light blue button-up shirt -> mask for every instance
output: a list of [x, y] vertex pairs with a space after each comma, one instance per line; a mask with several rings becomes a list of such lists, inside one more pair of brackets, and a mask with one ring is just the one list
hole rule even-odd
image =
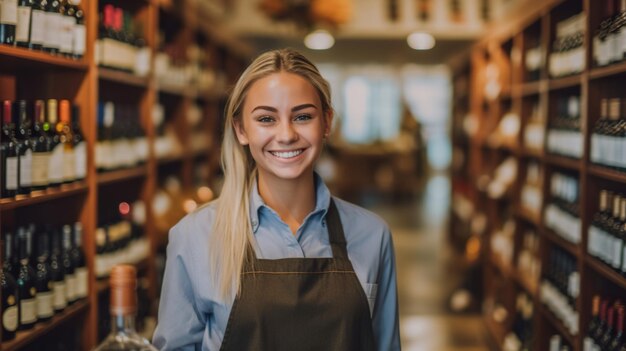
[[[233, 301], [227, 304], [217, 302], [213, 297], [215, 292], [208, 275], [208, 242], [215, 213], [215, 204], [211, 203], [186, 216], [170, 230], [166, 265], [158, 316], [158, 323], [153, 339], [154, 346], [162, 350], [189, 350], [218, 351], [221, 345]], [[339, 199], [334, 198], [342, 223], [347, 244], [348, 256], [369, 301], [375, 340], [379, 351], [400, 351], [395, 263], [392, 239], [387, 225], [381, 218], [369, 211]], [[258, 246], [256, 250], [257, 257], [265, 259], [327, 257], [332, 257], [325, 217], [331, 198], [330, 191], [316, 174], [316, 207], [305, 219], [295, 235], [291, 231], [288, 225], [282, 221], [276, 212], [264, 203], [255, 184], [250, 195], [250, 219]]]

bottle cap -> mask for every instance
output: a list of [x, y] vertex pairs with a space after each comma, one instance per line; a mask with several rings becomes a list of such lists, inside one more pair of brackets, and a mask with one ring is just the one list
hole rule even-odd
[[69, 101], [64, 99], [60, 101], [59, 105], [60, 117], [60, 121], [63, 123], [67, 124], [71, 123], [70, 116], [70, 111], [71, 105]]
[[3, 103], [3, 109], [2, 107], [3, 117], [3, 122], [7, 124], [11, 123], [12, 113], [11, 101], [9, 100], [5, 100]]
[[114, 315], [124, 315], [135, 314], [137, 310], [137, 303], [136, 290], [137, 286], [136, 269], [133, 265], [117, 265], [112, 268], [110, 276], [111, 295], [110, 312]]
[[58, 109], [58, 104], [56, 99], [50, 99], [47, 101], [48, 121], [48, 122], [52, 124], [56, 124], [58, 120], [57, 121], [58, 116], [58, 112], [57, 107]]

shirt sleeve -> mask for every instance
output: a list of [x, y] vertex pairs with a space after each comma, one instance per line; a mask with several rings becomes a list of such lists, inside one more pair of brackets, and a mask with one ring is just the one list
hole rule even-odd
[[153, 338], [153, 344], [160, 350], [200, 350], [205, 329], [207, 325], [205, 318], [198, 310], [195, 303], [194, 293], [188, 268], [183, 257], [190, 254], [186, 236], [192, 235], [181, 228], [182, 224], [180, 223], [170, 230], [166, 263], [158, 314], [158, 323]]
[[389, 229], [385, 227], [385, 233], [381, 249], [381, 264], [379, 270], [378, 290], [372, 319], [374, 335], [377, 345], [377, 349], [381, 351], [386, 350], [392, 351], [401, 350], [399, 328], [395, 259], [392, 239]]

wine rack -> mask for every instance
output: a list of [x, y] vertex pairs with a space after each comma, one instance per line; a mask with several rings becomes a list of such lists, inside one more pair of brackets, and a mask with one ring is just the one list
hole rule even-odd
[[[219, 179], [219, 145], [221, 116], [228, 88], [235, 80], [250, 59], [252, 52], [248, 45], [226, 31], [214, 14], [203, 10], [196, 0], [101, 0], [81, 2], [86, 32], [84, 56], [76, 59], [22, 47], [0, 44], [0, 100], [68, 99], [80, 109], [80, 123], [87, 146], [87, 174], [85, 179], [16, 198], [0, 198], [0, 236], [19, 225], [35, 220], [42, 223], [81, 222], [83, 226], [83, 246], [88, 269], [89, 284], [88, 297], [73, 304], [47, 321], [37, 323], [33, 329], [18, 332], [11, 340], [0, 340], [0, 351], [40, 349], [93, 349], [106, 332], [108, 281], [96, 277], [97, 231], [121, 204], [132, 204], [139, 201], [145, 204], [143, 217], [132, 225], [140, 223], [141, 234], [148, 242], [146, 256], [136, 262], [140, 278], [141, 314], [155, 316], [158, 303], [163, 256], [167, 242], [167, 228], [195, 206], [190, 205], [165, 217], [156, 200], [168, 195], [173, 203], [173, 195], [161, 190], [167, 180], [176, 179], [181, 194], [171, 207], [180, 206], [185, 199], [194, 198], [193, 205], [205, 202], [213, 196], [210, 190]], [[146, 138], [146, 158], [104, 169], [96, 166], [96, 153], [100, 151], [103, 125], [98, 119], [103, 104], [116, 107], [120, 121], [132, 116], [142, 131], [129, 136], [128, 131], [111, 139]], [[181, 84], [169, 84], [160, 76], [162, 60], [171, 61], [169, 66], [189, 72]], [[157, 147], [166, 130], [180, 149], [178, 154], [159, 157]], [[105, 10], [119, 16], [116, 29], [101, 22]], [[117, 50], [125, 61], [101, 55], [102, 45], [108, 50]], [[155, 110], [159, 104], [162, 108], [160, 119], [155, 119]], [[170, 81], [182, 73], [175, 71], [166, 78]], [[125, 33], [113, 33], [122, 27]]]
[[[601, 191], [626, 195], [626, 172], [617, 165], [620, 161], [619, 150], [611, 155], [601, 154], [599, 163], [592, 147], [599, 134], [605, 144], [619, 149], [619, 139], [625, 140], [623, 101], [626, 97], [622, 88], [626, 72], [626, 61], [614, 53], [608, 55], [614, 59], [597, 64], [594, 40], [607, 25], [607, 8], [612, 9], [614, 30], [624, 25], [618, 21], [621, 2], [606, 0], [556, 0], [552, 1], [529, 1], [524, 10], [496, 26], [493, 31], [468, 51], [453, 61], [454, 100], [453, 111], [453, 207], [451, 212], [450, 235], [457, 248], [464, 239], [468, 244], [480, 240], [480, 259], [483, 265], [484, 319], [497, 349], [516, 344], [514, 334], [531, 341], [530, 349], [547, 351], [551, 345], [564, 345], [574, 351], [582, 351], [592, 320], [592, 301], [595, 296], [615, 300], [626, 295], [626, 275], [617, 266], [617, 253], [601, 255], [594, 251], [613, 242], [626, 241], [624, 231], [604, 235], [598, 244], [596, 234], [588, 235], [598, 211]], [[556, 210], [556, 221], [574, 222], [555, 225], [555, 207], [551, 184], [554, 175], [567, 175], [575, 187], [576, 197], [574, 203]], [[515, 296], [526, 293], [533, 305], [531, 338], [510, 320], [516, 313]], [[506, 187], [504, 196], [495, 198], [490, 191], [498, 180], [493, 173], [506, 158], [517, 162], [516, 176]], [[557, 257], [567, 257], [568, 272], [574, 272], [570, 286], [554, 280], [554, 251]], [[503, 138], [500, 126], [511, 113], [519, 119], [519, 130], [513, 122], [506, 122], [513, 130], [508, 143], [492, 144], [491, 140]], [[512, 217], [516, 223], [512, 239], [502, 240], [502, 225]], [[568, 301], [570, 312], [558, 317], [552, 309]], [[518, 262], [522, 254], [525, 267], [540, 267], [540, 273], [528, 276], [534, 270], [520, 269]], [[512, 252], [511, 266], [498, 258], [501, 252]], [[622, 121], [621, 127], [606, 128], [611, 118]], [[572, 58], [566, 67], [551, 62], [567, 59], [568, 52]], [[608, 107], [612, 102], [614, 108], [609, 115]], [[573, 228], [571, 234], [563, 228]]]

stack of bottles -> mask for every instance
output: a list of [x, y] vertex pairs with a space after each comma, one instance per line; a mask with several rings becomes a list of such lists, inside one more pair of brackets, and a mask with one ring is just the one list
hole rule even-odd
[[562, 323], [571, 335], [578, 335], [578, 323], [579, 315], [576, 309], [576, 301], [580, 292], [580, 277], [577, 270], [576, 259], [570, 254], [560, 248], [555, 246], [550, 249], [548, 262], [544, 267], [544, 274], [539, 293], [540, 301], [547, 306]]
[[591, 137], [590, 161], [625, 173], [626, 168], [626, 98], [615, 98], [601, 98], [601, 104], [600, 119], [595, 123]]
[[584, 41], [586, 16], [582, 13], [580, 13], [557, 23], [555, 37], [549, 59], [549, 72], [551, 77], [560, 77], [579, 73], [584, 70], [586, 61], [585, 56], [586, 52], [583, 45]]
[[132, 15], [123, 9], [109, 4], [105, 4], [100, 14], [99, 37], [95, 46], [95, 56], [96, 64], [104, 67], [108, 67], [129, 72], [139, 76], [146, 76], [149, 72], [150, 68], [151, 52], [143, 37], [143, 30], [140, 23], [135, 21]]
[[111, 270], [115, 265], [122, 264], [135, 264], [148, 257], [149, 245], [148, 239], [145, 237], [143, 229], [145, 225], [146, 215], [145, 205], [143, 201], [137, 200], [131, 205], [125, 201], [118, 204], [117, 209], [112, 216], [100, 215], [100, 223], [96, 231], [96, 244], [95, 273], [96, 277], [100, 278], [108, 276]]
[[598, 66], [604, 66], [623, 61], [626, 57], [626, 42], [624, 39], [624, 35], [626, 24], [626, 2], [619, 0], [601, 0], [604, 11], [603, 18], [594, 34], [593, 41], [593, 55], [594, 63]]
[[581, 116], [580, 95], [572, 95], [570, 96], [561, 96], [556, 99], [556, 115], [549, 120], [546, 144], [547, 151], [551, 153], [574, 158], [581, 158], [583, 153], [583, 136], [581, 132]]
[[78, 222], [73, 225], [64, 225], [60, 228], [50, 225], [38, 225], [32, 224], [18, 227], [16, 231], [6, 230], [3, 237], [4, 249], [2, 272], [2, 341], [13, 339], [17, 330], [25, 330], [33, 328], [36, 323], [50, 320], [55, 314], [60, 313], [68, 306], [88, 296], [88, 276], [82, 244], [82, 224]]
[[165, 123], [165, 107], [161, 104], [155, 104], [152, 113], [152, 117], [156, 132], [154, 148], [155, 155], [157, 159], [161, 159], [173, 157], [180, 157], [183, 153], [183, 147], [177, 136], [172, 124]]
[[81, 6], [81, 0], [34, 0], [26, 1], [8, 0], [0, 2], [0, 44], [15, 46], [46, 52], [70, 58], [79, 59], [84, 56], [86, 44], [86, 30], [84, 20], [84, 12]]
[[520, 293], [517, 297], [516, 304], [516, 312], [511, 330], [505, 337], [502, 348], [503, 351], [519, 351], [532, 349], [533, 335], [533, 312], [534, 308], [532, 299], [524, 293]]
[[95, 148], [95, 163], [98, 171], [108, 171], [136, 166], [145, 163], [148, 157], [149, 147], [147, 138], [144, 130], [141, 124], [139, 106], [131, 104], [122, 104], [110, 102], [98, 103], [98, 138]]
[[572, 176], [559, 173], [553, 173], [550, 180], [550, 201], [546, 206], [544, 212], [544, 222], [546, 226], [561, 237], [574, 244], [580, 243], [581, 239], [580, 235], [581, 231], [581, 222], [579, 214], [579, 185], [578, 178]]
[[595, 295], [592, 301], [592, 315], [583, 343], [583, 351], [622, 351], [626, 349], [626, 342], [624, 334], [624, 321], [625, 307], [623, 301], [611, 299]]
[[[157, 81], [161, 84], [169, 87], [183, 89], [193, 88], [198, 91], [206, 91], [213, 88], [217, 91], [226, 84], [226, 78], [223, 72], [217, 72], [208, 65], [208, 59], [206, 51], [195, 44], [185, 48], [175, 43], [160, 43], [161, 51], [155, 56], [155, 70]], [[165, 35], [161, 35], [160, 38], [165, 38]]]
[[594, 216], [588, 232], [588, 244], [587, 248], [590, 255], [598, 258], [619, 273], [626, 275], [626, 197], [622, 194], [614, 193], [608, 190], [600, 190], [599, 210]]
[[48, 99], [47, 103], [42, 100], [37, 100], [31, 103], [25, 100], [12, 101], [5, 100], [2, 105], [2, 141], [0, 147], [0, 198], [12, 198], [29, 195], [35, 192], [85, 179], [86, 173], [86, 144], [80, 126], [79, 108], [71, 104], [69, 100]]

